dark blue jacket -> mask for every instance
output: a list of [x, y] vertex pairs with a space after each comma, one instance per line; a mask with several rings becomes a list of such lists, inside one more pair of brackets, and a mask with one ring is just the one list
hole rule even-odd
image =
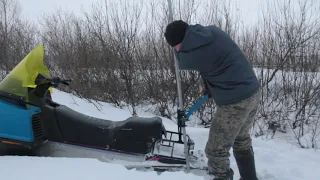
[[214, 26], [204, 26], [198, 24], [194, 25], [191, 25], [187, 28], [186, 33], [181, 45], [179, 52], [175, 52], [181, 70], [195, 70], [199, 72], [209, 93], [212, 97], [217, 105], [224, 105], [238, 102], [249, 97], [259, 90], [260, 84], [255, 74], [251, 65], [244, 54], [235, 42], [230, 38], [228, 34], [223, 31], [219, 28]]

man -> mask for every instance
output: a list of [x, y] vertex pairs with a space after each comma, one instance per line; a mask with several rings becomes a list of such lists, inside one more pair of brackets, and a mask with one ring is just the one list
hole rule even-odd
[[217, 106], [213, 121], [212, 121], [208, 139], [205, 150], [208, 161], [208, 174], [211, 180], [233, 180], [233, 171], [230, 167], [229, 152], [232, 146], [237, 164], [242, 180], [257, 180], [255, 166], [254, 156], [249, 131], [252, 126], [259, 103], [260, 97], [260, 85], [251, 65], [244, 54], [233, 40], [222, 30], [214, 26], [190, 25], [180, 19], [171, 23], [166, 27], [165, 36], [167, 43], [175, 49], [175, 54], [182, 70], [193, 70], [198, 71], [203, 79], [207, 92], [214, 100]]

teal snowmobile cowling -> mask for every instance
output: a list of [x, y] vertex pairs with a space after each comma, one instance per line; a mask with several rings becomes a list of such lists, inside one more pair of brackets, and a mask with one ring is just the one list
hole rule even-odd
[[31, 105], [28, 105], [28, 108], [13, 104], [7, 101], [1, 99], [1, 95], [0, 97], [0, 109], [1, 111], [0, 116], [1, 114], [0, 123], [0, 137], [17, 141], [33, 142], [35, 140], [35, 136], [36, 134], [33, 133], [37, 131], [33, 129], [33, 124], [36, 125], [36, 121], [38, 116], [41, 111], [39, 107]]
[[[0, 147], [1, 153], [3, 150], [10, 152], [14, 149], [15, 153], [8, 153], [15, 155], [17, 150], [23, 152], [39, 146], [47, 141], [47, 139], [43, 130], [43, 125], [40, 119], [40, 115], [42, 111], [41, 107], [31, 102], [29, 98], [30, 89], [31, 90], [36, 87], [35, 80], [39, 73], [49, 76], [51, 75], [43, 62], [44, 52], [44, 48], [41, 46], [37, 46], [0, 82]], [[50, 93], [53, 89], [49, 89]]]

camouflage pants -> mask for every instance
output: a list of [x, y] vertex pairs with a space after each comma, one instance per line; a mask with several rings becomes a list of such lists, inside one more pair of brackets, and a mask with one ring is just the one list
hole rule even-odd
[[237, 103], [226, 105], [218, 106], [211, 125], [209, 133], [209, 137], [206, 145], [205, 152], [208, 159], [208, 169], [210, 173], [224, 173], [228, 171], [230, 167], [230, 159], [229, 161], [230, 154], [229, 152], [232, 147], [234, 152], [244, 150], [250, 149], [252, 146], [251, 139], [249, 131], [252, 126], [256, 113], [258, 109], [260, 98], [260, 90], [256, 93], [248, 98]]

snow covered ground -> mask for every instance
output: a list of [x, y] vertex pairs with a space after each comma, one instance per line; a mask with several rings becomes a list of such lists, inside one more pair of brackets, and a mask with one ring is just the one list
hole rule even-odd
[[[27, 180], [57, 180], [92, 180], [113, 179], [120, 180], [128, 179], [132, 180], [151, 179], [175, 180], [179, 179], [188, 180], [202, 180], [203, 177], [192, 174], [186, 174], [183, 172], [166, 172], [159, 175], [155, 172], [144, 172], [133, 170], [128, 170], [122, 165], [118, 164], [101, 162], [95, 159], [79, 158], [56, 158], [34, 157], [20, 157], [4, 156], [0, 158], [0, 179], [7, 180], [18, 180], [22, 179]], [[265, 141], [260, 138], [254, 138], [253, 141], [256, 158], [257, 171], [261, 180], [320, 180], [320, 171], [316, 171], [320, 166], [320, 152], [309, 149], [302, 149], [290, 144], [283, 139], [278, 139]], [[102, 109], [99, 111], [93, 104], [64, 92], [54, 90], [53, 99], [62, 104], [66, 105], [75, 110], [91, 116], [113, 120], [122, 120], [130, 116], [129, 110], [115, 108], [108, 104], [100, 102]], [[208, 134], [208, 129], [188, 127], [187, 132], [196, 143], [195, 150], [203, 150], [205, 146]], [[168, 130], [176, 130], [176, 125], [170, 120], [163, 118], [164, 124]], [[239, 175], [236, 164], [231, 155], [231, 166], [235, 172], [235, 180], [239, 179]], [[138, 116], [154, 116], [146, 112], [140, 111]]]

